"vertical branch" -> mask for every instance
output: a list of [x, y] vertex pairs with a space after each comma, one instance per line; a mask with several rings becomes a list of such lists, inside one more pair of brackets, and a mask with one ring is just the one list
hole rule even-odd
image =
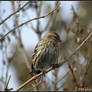
[[58, 69], [55, 69], [54, 71], [54, 75], [55, 79], [53, 83], [53, 91], [57, 91], [57, 89], [58, 91], [57, 86], [58, 74]]
[[[58, 73], [59, 68], [58, 68], [54, 70], [54, 74], [55, 80], [53, 84], [54, 87], [53, 90], [56, 91], [58, 90], [57, 87]], [[56, 60], [57, 63], [58, 61], [57, 52], [56, 47], [54, 44], [55, 48]], [[56, 19], [56, 14], [57, 16], [56, 12], [53, 17], [53, 21], [52, 19], [53, 22], [52, 23], [54, 23]], [[59, 2], [57, 0], [55, 6], [56, 7], [57, 6]], [[50, 32], [53, 28], [53, 25], [55, 24], [52, 24], [51, 29], [50, 27]], [[53, 31], [54, 31], [54, 30], [53, 29]]]
[[[39, 27], [40, 29], [40, 21], [38, 19], [37, 22], [36, 30], [35, 30], [38, 36], [38, 39], [41, 40], [41, 33]], [[35, 8], [36, 10], [37, 17], [39, 17], [41, 13], [42, 3], [42, 1], [40, 1], [40, 7], [39, 8]]]
[[[38, 37], [39, 40], [41, 40], [41, 33], [39, 27], [40, 29], [40, 21], [38, 19], [37, 22], [36, 29], [35, 29], [32, 27], [36, 33]], [[36, 11], [37, 17], [40, 17], [42, 5], [42, 1], [40, 1], [40, 7], [38, 8], [39, 7], [35, 7]], [[36, 85], [37, 83], [36, 79], [34, 82], [35, 90], [38, 91], [39, 89], [39, 85]]]
[[73, 70], [70, 64], [68, 64], [68, 66], [72, 74], [74, 83], [75, 83], [77, 88], [79, 88], [79, 84], [77, 83], [77, 79], [76, 78]]
[[[27, 55], [26, 54], [23, 44], [21, 40], [21, 30], [18, 28], [17, 30], [20, 30], [16, 32], [18, 33], [18, 37], [16, 34], [16, 38], [18, 42], [18, 44], [21, 49], [25, 63], [29, 71], [30, 71], [30, 66]], [[16, 15], [14, 15], [14, 25], [15, 27], [19, 25], [18, 20], [18, 16]], [[13, 2], [15, 1], [12, 1], [13, 11], [15, 11], [15, 7]], [[20, 8], [19, 3], [21, 2], [18, 2], [18, 8]]]
[[92, 63], [92, 59], [88, 61], [87, 60], [86, 69], [82, 78], [82, 81], [80, 85], [82, 89], [83, 87], [84, 89], [85, 85], [86, 80], [85, 80], [87, 77], [88, 71]]

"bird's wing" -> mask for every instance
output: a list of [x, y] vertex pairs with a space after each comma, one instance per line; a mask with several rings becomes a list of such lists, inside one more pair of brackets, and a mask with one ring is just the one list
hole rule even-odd
[[41, 53], [43, 53], [44, 48], [45, 44], [42, 43], [42, 40], [40, 41], [39, 42], [36, 46], [34, 52], [32, 56], [32, 61], [33, 63], [38, 59], [36, 58], [40, 57]]
[[37, 45], [34, 51], [34, 53], [32, 57], [32, 61], [35, 67], [38, 68], [43, 68], [44, 65], [45, 67], [49, 65], [54, 63], [56, 61], [55, 58], [55, 48], [53, 48], [53, 44], [49, 43], [51, 42], [45, 43], [44, 44], [40, 41]]

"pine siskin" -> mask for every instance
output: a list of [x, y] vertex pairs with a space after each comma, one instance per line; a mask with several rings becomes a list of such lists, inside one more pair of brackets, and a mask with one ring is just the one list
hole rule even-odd
[[46, 34], [43, 39], [39, 41], [34, 51], [34, 53], [32, 57], [32, 65], [31, 63], [32, 72], [30, 73], [34, 74], [32, 73], [36, 74], [41, 73], [39, 72], [44, 71], [49, 68], [49, 67], [58, 63], [58, 58], [60, 54], [60, 49], [62, 42], [60, 39], [59, 35], [56, 33], [54, 32], [50, 32]]

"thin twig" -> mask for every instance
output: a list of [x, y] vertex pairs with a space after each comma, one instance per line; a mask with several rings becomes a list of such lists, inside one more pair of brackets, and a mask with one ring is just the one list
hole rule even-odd
[[69, 71], [67, 71], [67, 73], [61, 78], [56, 82], [58, 83], [63, 80], [67, 75], [68, 77]]
[[88, 71], [92, 63], [92, 57], [91, 59], [87, 64], [86, 69], [83, 76], [81, 87], [84, 88], [85, 86], [85, 80], [88, 73]]
[[48, 16], [53, 13], [53, 12], [59, 8], [60, 4], [58, 4], [55, 9], [50, 12], [47, 14], [43, 16], [34, 18], [27, 21], [23, 23], [22, 23], [19, 25], [15, 27], [8, 32], [1, 38], [0, 37], [0, 41], [4, 40], [4, 39], [9, 33], [13, 32], [18, 28], [24, 25], [25, 24], [26, 24], [34, 20], [35, 20], [47, 17]]
[[92, 36], [92, 32], [90, 32], [90, 33], [82, 42], [74, 51], [66, 60], [63, 60], [67, 62], [67, 60], [73, 56], [84, 44], [84, 42], [85, 44], [87, 40]]
[[20, 8], [11, 14], [10, 15], [0, 22], [0, 26], [2, 24], [12, 16], [14, 15], [24, 8], [24, 7], [30, 3], [29, 1]]
[[[19, 37], [17, 38], [17, 35], [16, 38], [18, 41], [19, 44], [18, 44], [21, 49], [20, 49], [23, 55], [24, 59], [24, 61], [29, 71], [30, 71], [30, 66], [27, 55], [22, 42], [21, 37], [21, 31], [18, 27], [19, 32], [18, 30]], [[18, 26], [19, 23], [18, 18], [15, 14], [14, 17], [15, 17], [14, 20], [14, 25], [15, 27]], [[15, 5], [13, 1], [12, 0], [12, 6], [14, 12], [15, 10]]]
[[63, 87], [65, 83], [64, 81], [60, 86], [60, 87], [57, 88], [58, 92], [59, 90], [59, 89]]
[[12, 75], [10, 75], [6, 84], [4, 90], [8, 90], [8, 86], [11, 76]]
[[55, 70], [54, 71], [55, 82], [54, 80], [53, 84], [53, 91], [57, 91], [57, 86], [58, 74], [58, 69], [57, 69]]
[[[7, 23], [3, 23], [4, 26], [9, 30], [10, 30], [9, 25], [8, 27]], [[0, 20], [2, 20], [2, 17], [0, 15]]]
[[[39, 40], [41, 40], [41, 33], [39, 29], [40, 27], [40, 22], [41, 21], [37, 20], [36, 30], [35, 31], [37, 34]], [[42, 2], [40, 2], [40, 6], [38, 11], [36, 7], [36, 13], [38, 18], [41, 14], [42, 4]]]
[[[72, 56], [81, 48], [88, 39], [92, 36], [92, 31], [85, 39], [75, 50], [67, 59], [63, 60], [63, 62], [59, 63], [58, 66], [59, 67], [66, 63], [69, 59], [71, 59]], [[39, 77], [43, 75], [42, 71], [41, 73], [38, 74], [34, 76], [21, 85], [14, 91], [18, 91], [31, 82]], [[50, 68], [46, 70], [46, 74], [47, 73], [52, 70], [53, 70], [53, 69], [52, 65]]]
[[[57, 83], [58, 83], [67, 77], [69, 73], [69, 70], [62, 78], [57, 81]], [[64, 86], [65, 82], [62, 83], [64, 84], [61, 84], [58, 88], [57, 86], [57, 90], [58, 90]]]
[[73, 79], [77, 87], [78, 88], [79, 88], [79, 84], [77, 82], [74, 72], [70, 64], [68, 64], [68, 66], [72, 74]]

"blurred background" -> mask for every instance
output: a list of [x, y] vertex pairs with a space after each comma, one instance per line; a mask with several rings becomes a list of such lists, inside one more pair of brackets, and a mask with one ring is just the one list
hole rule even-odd
[[[0, 41], [0, 91], [4, 90], [4, 89], [9, 78], [10, 75], [11, 77], [8, 85], [8, 89], [13, 88], [14, 91], [17, 88], [31, 77], [29, 74], [31, 67], [31, 59], [34, 49], [37, 44], [39, 40], [41, 40], [46, 33], [50, 31], [54, 31], [59, 34], [62, 40], [64, 45], [61, 50], [61, 57], [58, 62], [60, 62], [69, 56], [80, 44], [88, 35], [91, 31], [92, 27], [92, 12], [91, 10], [92, 6], [92, 2], [86, 1], [0, 1], [0, 38], [4, 36], [5, 34], [11, 30], [14, 31], [8, 35], [6, 36], [4, 40]], [[90, 89], [92, 88], [92, 75], [91, 71], [92, 67], [91, 63], [92, 61], [92, 42], [91, 37], [86, 43], [69, 61], [69, 63], [64, 64], [64, 65], [57, 69], [53, 70], [48, 73], [42, 78], [40, 83], [37, 85], [33, 82], [24, 87], [22, 90], [41, 90], [54, 91], [59, 90], [57, 91], [64, 90], [77, 90], [75, 89], [79, 87], [79, 88]], [[24, 24], [24, 25], [15, 29], [13, 29], [24, 22], [37, 17], [46, 15], [47, 14], [53, 10], [60, 2], [60, 8], [59, 8], [53, 13], [48, 16], [38, 20], [39, 19]], [[17, 10], [19, 10], [18, 12], [13, 15], [4, 22], [3, 23], [1, 22], [11, 14]], [[23, 7], [22, 9], [20, 8]], [[74, 74], [75, 76], [72, 75]]]

